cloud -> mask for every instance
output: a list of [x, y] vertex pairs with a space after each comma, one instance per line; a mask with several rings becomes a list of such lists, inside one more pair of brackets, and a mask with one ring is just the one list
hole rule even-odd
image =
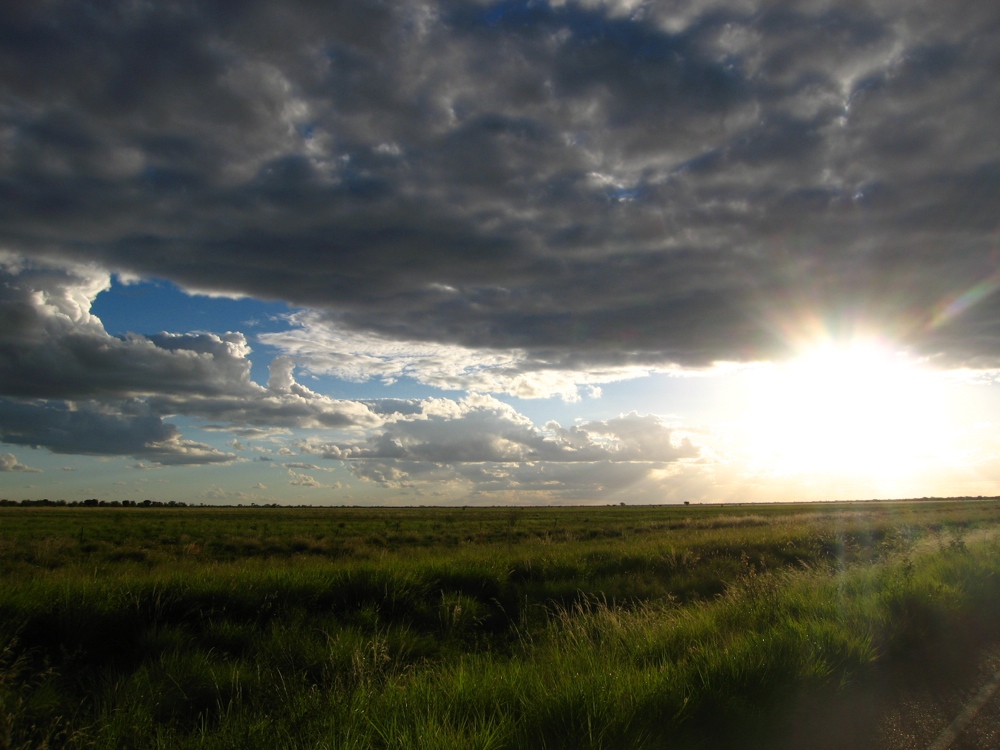
[[658, 417], [651, 415], [640, 415], [634, 411], [613, 419], [591, 422], [565, 429], [553, 422], [548, 425], [553, 432], [576, 451], [598, 448], [605, 451], [617, 461], [648, 461], [669, 462], [697, 456], [699, 452], [688, 437], [675, 438], [673, 430]]
[[10, 453], [0, 454], [0, 472], [14, 472], [41, 473], [40, 469], [30, 467], [20, 463], [16, 457]]
[[655, 416], [641, 416], [634, 412], [612, 420], [590, 423], [565, 429], [551, 421], [543, 431], [512, 407], [490, 396], [472, 395], [458, 401], [447, 399], [428, 399], [420, 402], [421, 410], [416, 414], [402, 413], [365, 442], [324, 444], [304, 443], [302, 449], [334, 459], [347, 460], [363, 458], [400, 459], [448, 463], [459, 462], [510, 462], [533, 461], [580, 462], [609, 460], [668, 462], [696, 456], [699, 450], [686, 438], [676, 439], [672, 430]]
[[[268, 439], [278, 435], [286, 435], [291, 431], [286, 428], [277, 427], [271, 428], [249, 427], [235, 428], [229, 425], [205, 424], [200, 429], [211, 432], [225, 432], [233, 434], [239, 438], [254, 439]], [[257, 447], [253, 447], [252, 450], [261, 450]]]
[[90, 313], [95, 296], [111, 284], [108, 273], [91, 266], [38, 264], [8, 254], [0, 256], [0, 315], [6, 323], [0, 334], [0, 393], [21, 398], [124, 398], [159, 393], [181, 397], [195, 393], [201, 395], [257, 395], [261, 389], [249, 380], [248, 346], [243, 334], [161, 334], [118, 338], [107, 335], [99, 318]]
[[625, 462], [603, 461], [567, 463], [540, 462], [502, 463], [493, 462], [449, 464], [376, 459], [353, 461], [348, 467], [356, 477], [386, 489], [448, 499], [465, 498], [481, 503], [530, 502], [553, 502], [587, 503], [625, 500], [630, 503], [653, 504], [692, 498], [691, 487], [704, 493], [705, 482], [703, 467], [686, 464], [670, 464], [671, 470], [646, 462]]
[[[971, 289], [993, 269], [1000, 155], [995, 139], [996, 4], [975, 0], [956, 13], [898, 1], [879, 5], [793, 2], [759, 7], [740, 2], [635, 4], [518, 2], [386, 4], [362, 1], [328, 8], [302, 2], [251, 5], [217, 15], [189, 2], [85, 10], [71, 3], [4, 10], [0, 22], [19, 41], [1, 51], [0, 243], [24, 255], [74, 260], [141, 277], [162, 277], [197, 291], [285, 300], [315, 310], [332, 328], [372, 340], [405, 342], [421, 372], [437, 347], [482, 350], [472, 368], [444, 364], [426, 378], [499, 392], [571, 393], [572, 375], [553, 385], [552, 374], [597, 367], [695, 366], [782, 356], [800, 319], [810, 314], [838, 328], [873, 326], [919, 352], [953, 364], [998, 361], [997, 296], [983, 300], [943, 328], [928, 327], [936, 306]], [[184, 357], [171, 358], [163, 339], [109, 347], [103, 363], [114, 389], [134, 387], [130, 366], [116, 380], [110, 365], [136, 347], [153, 347], [160, 362], [213, 375], [242, 364], [237, 351], [209, 362], [197, 357], [199, 342], [183, 339]], [[53, 392], [68, 384], [37, 365], [6, 376], [25, 393]], [[369, 352], [362, 347], [343, 360], [317, 357], [309, 366], [354, 369]], [[378, 355], [377, 375], [397, 378], [401, 364]], [[90, 396], [104, 381], [73, 376], [74, 385]], [[240, 342], [211, 341], [213, 353]]]
[[[608, 384], [650, 373], [704, 371], [728, 363], [781, 359], [818, 331], [846, 339], [868, 333], [943, 367], [1000, 370], [1000, 308], [996, 206], [1000, 197], [996, 29], [1000, 8], [985, 0], [964, 3], [961, 12], [914, 3], [747, 2], [451, 2], [262, 3], [209, 13], [201, 2], [121, 6], [54, 3], [0, 8], [0, 25], [13, 41], [0, 52], [0, 441], [63, 453], [133, 456], [142, 466], [227, 463], [236, 454], [184, 437], [185, 420], [233, 435], [232, 448], [277, 435], [306, 454], [345, 462], [355, 476], [420, 492], [432, 482], [472, 493], [531, 492], [563, 497], [662, 490], [705, 455], [681, 427], [649, 413], [542, 426], [491, 395], [576, 401]], [[115, 274], [127, 281], [162, 277], [199, 294], [284, 301], [295, 308], [282, 329], [251, 339], [239, 331], [109, 334], [91, 307]], [[454, 398], [338, 400], [299, 383], [302, 373], [357, 382], [403, 380], [456, 393]], [[251, 345], [276, 348], [267, 384], [253, 382]], [[296, 463], [287, 466], [291, 482], [316, 482]]]
[[111, 283], [108, 274], [91, 267], [38, 264], [9, 254], [0, 258], [0, 313], [8, 323], [0, 335], [0, 394], [24, 399], [33, 398], [61, 399], [146, 397], [163, 414], [181, 413], [208, 419], [222, 419], [237, 427], [276, 431], [284, 427], [343, 426], [377, 421], [362, 404], [336, 401], [312, 392], [294, 382], [292, 361], [278, 357], [272, 364], [272, 379], [267, 389], [250, 380], [250, 348], [242, 333], [162, 333], [146, 336], [131, 334], [121, 339], [109, 335], [90, 310], [96, 295]]
[[177, 427], [164, 421], [140, 402], [134, 401], [110, 405], [86, 402], [69, 405], [61, 403], [23, 403], [0, 398], [0, 442], [46, 448], [54, 453], [102, 456], [128, 455], [162, 465], [224, 463], [234, 460], [234, 456], [200, 443], [183, 439]]
[[211, 420], [219, 420], [234, 426], [269, 431], [274, 434], [290, 429], [321, 429], [376, 426], [381, 420], [367, 405], [356, 401], [338, 400], [314, 392], [296, 382], [293, 373], [294, 363], [286, 357], [275, 357], [270, 366], [271, 377], [266, 389], [254, 384], [254, 393], [248, 395], [238, 392], [220, 395], [209, 394], [199, 397], [178, 396], [167, 394], [150, 397], [148, 402], [161, 413], [183, 413]]
[[[279, 358], [272, 363], [273, 381], [265, 388], [250, 380], [250, 348], [242, 333], [201, 333], [110, 336], [91, 310], [93, 300], [111, 282], [108, 273], [91, 266], [34, 262], [8, 253], [0, 255], [0, 392], [0, 439], [12, 444], [44, 446], [54, 452], [99, 455], [129, 455], [161, 464], [226, 462], [233, 456], [182, 438], [177, 428], [162, 418], [176, 414], [224, 422], [249, 437], [278, 434], [291, 428], [344, 427], [378, 424], [380, 420], [365, 404], [334, 400], [297, 385], [290, 360]], [[235, 439], [231, 444], [238, 451], [243, 446]]]
[[355, 476], [388, 488], [424, 487], [433, 483], [485, 492], [544, 492], [549, 494], [597, 497], [630, 486], [668, 465], [697, 458], [701, 451], [688, 437], [656, 416], [631, 413], [613, 419], [564, 428], [552, 421], [540, 430], [525, 416], [492, 396], [472, 395], [462, 400], [430, 399], [419, 402], [420, 411], [401, 410], [380, 430], [361, 442], [325, 443], [305, 440], [300, 446], [302, 452], [346, 462]]
[[291, 468], [288, 472], [289, 479], [287, 484], [294, 486], [317, 488], [324, 486], [311, 476], [293, 471]]
[[[217, 485], [213, 485], [202, 493], [202, 497], [210, 500], [235, 502], [267, 502], [269, 498], [263, 497], [255, 492], [249, 492], [229, 490]], [[262, 485], [258, 484], [250, 489], [256, 490], [265, 489]]]
[[397, 340], [378, 334], [357, 332], [338, 327], [315, 311], [304, 311], [289, 316], [291, 330], [262, 334], [258, 338], [264, 343], [281, 350], [311, 373], [329, 375], [349, 381], [362, 382], [377, 378], [388, 384], [404, 376], [438, 389], [507, 394], [526, 399], [559, 396], [566, 401], [580, 401], [582, 386], [589, 386], [587, 393], [601, 393], [591, 384], [615, 382], [645, 376], [664, 367], [642, 366], [594, 367], [582, 368], [572, 363], [537, 358], [520, 349], [494, 350], [443, 343]]

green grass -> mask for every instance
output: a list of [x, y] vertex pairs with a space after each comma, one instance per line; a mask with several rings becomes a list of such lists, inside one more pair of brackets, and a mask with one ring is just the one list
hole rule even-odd
[[0, 747], [660, 748], [765, 747], [796, 696], [848, 684], [972, 617], [988, 622], [1000, 589], [1000, 505], [993, 501], [776, 506], [536, 509], [252, 509], [0, 508]]

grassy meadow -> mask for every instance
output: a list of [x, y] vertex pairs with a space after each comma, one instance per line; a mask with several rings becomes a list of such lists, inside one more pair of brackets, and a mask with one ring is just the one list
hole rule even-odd
[[952, 628], [993, 621], [1000, 597], [1000, 501], [970, 500], [801, 505], [540, 508], [373, 509], [0, 507], [0, 748], [666, 748], [773, 747], [789, 708], [804, 696], [842, 690], [929, 640], [946, 638]]

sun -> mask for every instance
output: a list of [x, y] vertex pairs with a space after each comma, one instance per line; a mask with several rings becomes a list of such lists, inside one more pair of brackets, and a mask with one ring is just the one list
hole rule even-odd
[[857, 340], [844, 344], [826, 342], [806, 349], [794, 361], [765, 368], [755, 374], [751, 395], [751, 454], [755, 461], [779, 473], [816, 473], [901, 479], [917, 471], [940, 450], [944, 412], [941, 381], [938, 374], [902, 353], [874, 341]]

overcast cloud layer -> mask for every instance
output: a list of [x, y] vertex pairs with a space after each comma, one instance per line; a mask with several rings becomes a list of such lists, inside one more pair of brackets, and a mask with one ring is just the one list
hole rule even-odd
[[974, 362], [1000, 354], [996, 303], [985, 303], [942, 329], [932, 329], [936, 309], [994, 272], [999, 182], [1000, 9], [986, 0], [945, 7], [935, 2], [661, 3], [369, 3], [12, 3], [0, 13], [0, 241], [11, 251], [93, 260], [115, 270], [172, 279], [191, 288], [247, 294], [317, 308], [341, 325], [407, 339], [525, 350], [547, 360], [694, 365], [767, 356], [782, 351], [781, 327], [804, 307], [889, 331], [921, 351]]
[[[232, 431], [335, 430], [302, 439], [301, 449], [347, 463], [357, 475], [390, 485], [427, 471], [482, 487], [543, 486], [564, 463], [621, 466], [618, 483], [700, 455], [656, 417], [637, 414], [572, 428], [535, 425], [480, 396], [406, 405], [333, 399], [297, 383], [294, 370], [358, 381], [407, 377], [435, 388], [525, 397], [598, 395], [601, 385], [647, 373], [783, 358], [818, 319], [833, 335], [871, 332], [945, 367], [1000, 367], [1000, 129], [1000, 7], [989, 0], [958, 2], [540, 2], [226, 2], [86, 3], [53, 1], [0, 7], [0, 441], [70, 453], [129, 455], [156, 465], [237, 462], [239, 454], [185, 439], [173, 421], [179, 416]], [[152, 332], [110, 337], [90, 307], [112, 276], [170, 280], [188, 291], [286, 301], [297, 309], [283, 330], [259, 339], [281, 351], [266, 386], [250, 379], [251, 343], [243, 332]], [[13, 455], [0, 454], [3, 471], [32, 472]], [[293, 482], [317, 481], [288, 468]]]

